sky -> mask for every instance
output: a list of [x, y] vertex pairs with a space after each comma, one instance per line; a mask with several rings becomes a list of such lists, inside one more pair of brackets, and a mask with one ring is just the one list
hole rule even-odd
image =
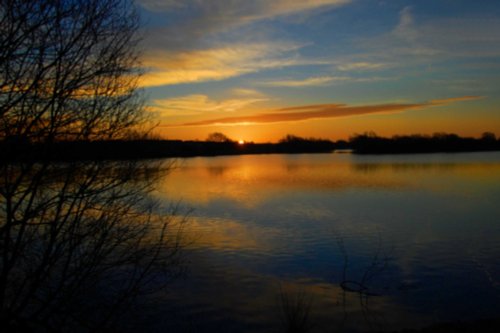
[[371, 131], [384, 136], [400, 134], [447, 132], [476, 137], [487, 131], [500, 135], [500, 0], [177, 0], [137, 0], [144, 25], [143, 64], [145, 71], [140, 84], [145, 91], [147, 110], [156, 120], [155, 133], [167, 139], [205, 140], [210, 133], [222, 132], [232, 139], [259, 142], [274, 142], [288, 134], [336, 140], [348, 138], [354, 134]]

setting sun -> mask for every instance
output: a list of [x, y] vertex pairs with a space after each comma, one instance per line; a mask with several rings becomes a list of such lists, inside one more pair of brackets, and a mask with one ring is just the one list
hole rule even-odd
[[245, 144], [245, 141], [240, 139], [238, 142], [239, 145], [241, 145]]

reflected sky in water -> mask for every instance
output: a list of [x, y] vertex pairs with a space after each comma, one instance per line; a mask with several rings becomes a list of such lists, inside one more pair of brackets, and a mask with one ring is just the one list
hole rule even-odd
[[[186, 227], [186, 235], [192, 242], [187, 252], [189, 271], [186, 279], [177, 282], [173, 291], [162, 296], [165, 311], [175, 315], [164, 323], [180, 330], [195, 328], [199, 332], [220, 332], [220, 326], [235, 332], [283, 331], [282, 295], [302, 295], [310, 300], [312, 322], [317, 332], [337, 327], [339, 331], [361, 331], [418, 327], [440, 321], [475, 319], [500, 315], [500, 262], [500, 153], [471, 153], [386, 156], [361, 156], [345, 154], [232, 156], [181, 160], [159, 185], [155, 195], [164, 203], [181, 202], [182, 206], [193, 209]], [[358, 293], [344, 291], [340, 285], [346, 279], [362, 285], [373, 296], [363, 297]]]

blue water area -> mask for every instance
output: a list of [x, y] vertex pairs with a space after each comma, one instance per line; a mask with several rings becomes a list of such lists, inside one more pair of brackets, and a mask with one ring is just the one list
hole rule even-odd
[[192, 209], [183, 230], [186, 241], [185, 254], [188, 270], [185, 278], [177, 280], [166, 292], [156, 295], [157, 314], [151, 316], [150, 331], [170, 328], [179, 331], [212, 332], [284, 332], [291, 323], [307, 313], [304, 325], [311, 331], [359, 332], [421, 327], [440, 322], [498, 317], [500, 313], [500, 175], [500, 153], [463, 153], [459, 154], [441, 154], [362, 156], [347, 154], [262, 155], [179, 159], [175, 169], [169, 171], [158, 185], [154, 196], [166, 205], [179, 202], [184, 209]]

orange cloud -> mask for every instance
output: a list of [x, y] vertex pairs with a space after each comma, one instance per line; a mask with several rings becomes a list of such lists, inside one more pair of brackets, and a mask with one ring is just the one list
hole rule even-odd
[[[420, 103], [396, 104], [364, 105], [366, 106], [350, 106], [343, 104], [327, 104], [311, 105], [292, 107], [277, 109], [267, 113], [262, 113], [254, 115], [231, 117], [225, 117], [181, 124], [180, 127], [189, 126], [225, 125], [259, 123], [293, 122], [313, 119], [343, 117], [371, 114], [396, 113], [412, 110], [422, 109], [436, 106], [440, 106], [456, 102], [474, 100], [483, 98], [479, 96], [465, 96], [461, 97], [437, 100]], [[173, 127], [176, 125], [166, 126]]]

